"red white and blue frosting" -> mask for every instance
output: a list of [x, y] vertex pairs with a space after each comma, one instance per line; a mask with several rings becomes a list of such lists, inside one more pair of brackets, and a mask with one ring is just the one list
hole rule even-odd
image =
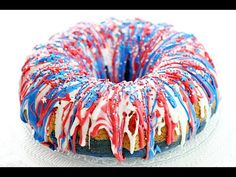
[[[160, 151], [159, 147], [155, 145], [154, 138], [156, 133], [161, 134], [161, 127], [167, 127], [166, 143], [171, 144], [174, 140], [174, 132], [181, 135], [181, 145], [185, 142], [187, 131], [185, 127], [189, 126], [191, 135], [195, 135], [201, 123], [194, 110], [194, 104], [198, 101], [201, 111], [201, 117], [208, 119], [216, 112], [218, 105], [218, 93], [215, 69], [211, 59], [201, 43], [191, 34], [175, 31], [171, 25], [165, 24], [155, 24], [139, 19], [120, 21], [116, 19], [110, 19], [98, 24], [81, 22], [65, 32], [52, 36], [47, 43], [35, 46], [22, 69], [22, 74], [20, 86], [21, 119], [32, 127], [34, 131], [34, 138], [45, 145], [49, 142], [47, 134], [49, 129], [50, 118], [55, 114], [55, 136], [57, 143], [53, 145], [59, 151], [67, 152], [71, 150], [75, 152], [76, 143], [82, 146], [87, 146], [86, 137], [95, 137], [100, 129], [105, 129], [111, 143], [111, 151], [117, 159], [123, 160], [122, 147], [125, 132], [130, 140], [130, 153], [135, 152], [135, 141], [138, 136], [140, 148], [146, 148], [146, 159], [150, 158]], [[76, 141], [76, 136], [79, 132], [79, 142]], [[214, 103], [214, 109], [211, 108]]]

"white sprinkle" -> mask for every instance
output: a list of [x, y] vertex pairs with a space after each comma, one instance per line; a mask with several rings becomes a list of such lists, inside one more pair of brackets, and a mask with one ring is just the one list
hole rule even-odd
[[46, 103], [47, 101], [48, 100], [44, 97], [41, 99], [43, 103]]

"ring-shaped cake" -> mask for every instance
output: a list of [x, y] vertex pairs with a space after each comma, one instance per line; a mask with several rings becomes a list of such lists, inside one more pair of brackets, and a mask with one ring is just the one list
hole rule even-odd
[[101, 157], [114, 155], [117, 159], [122, 160], [126, 157], [135, 157], [139, 156], [148, 159], [163, 151], [178, 145], [182, 145], [189, 139], [201, 131], [207, 122], [217, 110], [219, 97], [214, 64], [202, 44], [198, 42], [194, 35], [175, 31], [169, 24], [155, 24], [139, 19], [121, 21], [113, 18], [97, 24], [81, 22], [65, 32], [52, 36], [46, 44], [41, 44], [34, 47], [33, 52], [28, 58], [22, 69], [22, 74], [20, 86], [21, 119], [30, 125], [34, 132], [34, 139], [54, 150], [65, 152], [71, 151], [75, 153], [92, 155]]

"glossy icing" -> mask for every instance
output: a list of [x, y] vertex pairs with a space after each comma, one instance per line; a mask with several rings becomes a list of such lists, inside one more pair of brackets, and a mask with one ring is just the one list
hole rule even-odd
[[[211, 59], [201, 43], [199, 43], [194, 35], [175, 31], [170, 24], [155, 24], [139, 19], [121, 21], [114, 19], [110, 19], [99, 24], [79, 23], [65, 32], [55, 35], [45, 44], [37, 45], [22, 68], [22, 74], [20, 86], [21, 119], [30, 124], [34, 131], [34, 138], [40, 142], [51, 146], [60, 151], [66, 152], [71, 150], [76, 153], [76, 137], [79, 132], [79, 145], [84, 146], [89, 145], [90, 137], [96, 137], [99, 130], [105, 129], [111, 143], [111, 151], [117, 159], [123, 160], [123, 137], [126, 132], [130, 142], [130, 153], [135, 152], [135, 144], [137, 136], [139, 137], [139, 149], [146, 148], [146, 159], [154, 157], [160, 150], [154, 139], [156, 132], [159, 136], [163, 127], [167, 128], [166, 142], [171, 145], [174, 141], [174, 133], [181, 135], [181, 145], [185, 143], [188, 125], [190, 129], [190, 134], [194, 136], [201, 123], [194, 110], [194, 104], [198, 103], [200, 107], [201, 117], [208, 119], [216, 112], [218, 104], [218, 93], [215, 69]], [[57, 143], [52, 143], [48, 135], [51, 116], [55, 114], [55, 138]]]

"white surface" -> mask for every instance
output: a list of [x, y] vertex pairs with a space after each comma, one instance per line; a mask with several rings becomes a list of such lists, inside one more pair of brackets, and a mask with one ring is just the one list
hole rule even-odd
[[0, 74], [1, 78], [0, 87], [0, 166], [42, 166], [44, 165], [35, 158], [31, 159], [28, 157], [35, 154], [27, 154], [27, 144], [22, 147], [21, 138], [25, 136], [20, 119], [19, 112], [19, 101], [18, 97], [19, 81], [21, 73], [20, 69], [31, 50], [36, 44], [46, 41], [50, 36], [57, 32], [63, 31], [80, 21], [100, 22], [109, 17], [115, 17], [120, 19], [137, 17], [154, 22], [165, 22], [174, 25], [176, 29], [186, 32], [192, 33], [202, 42], [214, 61], [218, 74], [218, 80], [222, 97], [221, 106], [221, 115], [220, 120], [214, 135], [209, 139], [210, 145], [203, 144], [197, 149], [189, 155], [170, 163], [167, 163], [163, 166], [236, 166], [236, 135], [235, 137], [236, 123], [235, 109], [236, 94], [234, 94], [236, 85], [236, 60], [235, 56], [236, 48], [236, 25], [235, 21], [236, 17], [236, 11], [0, 11]]

